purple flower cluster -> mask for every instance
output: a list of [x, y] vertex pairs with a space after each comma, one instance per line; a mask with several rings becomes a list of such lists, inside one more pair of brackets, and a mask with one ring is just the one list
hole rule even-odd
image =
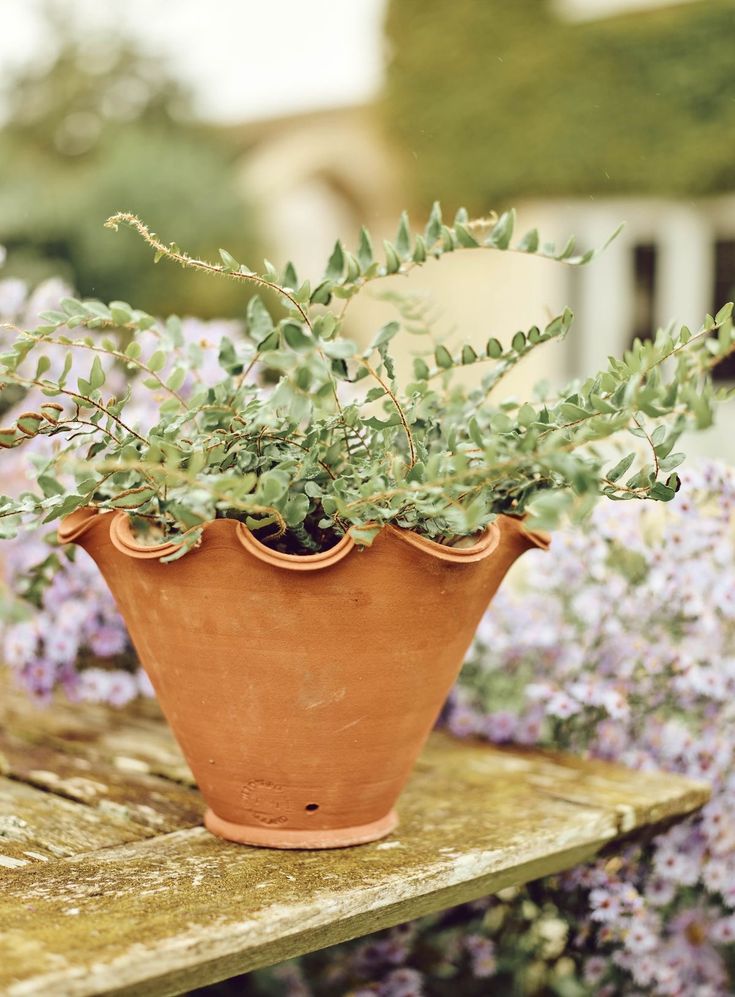
[[[58, 685], [72, 698], [122, 706], [141, 693], [151, 694], [148, 680], [135, 661], [124, 624], [94, 562], [80, 550], [72, 563], [65, 560], [60, 562], [38, 605], [24, 604], [20, 620], [5, 624], [2, 629], [2, 659], [14, 672], [20, 682], [37, 701], [46, 702]], [[10, 587], [21, 588], [30, 564], [38, 563], [39, 555], [49, 553], [45, 544], [26, 539], [7, 544], [5, 567]]]
[[[68, 286], [58, 277], [47, 279], [33, 289], [23, 279], [12, 277], [2, 277], [0, 281], [0, 322], [26, 329], [33, 329], [39, 324], [41, 314], [45, 311], [58, 307], [59, 301], [72, 293]], [[0, 267], [4, 261], [6, 252], [0, 245]]]
[[[447, 722], [456, 733], [480, 733], [492, 740], [529, 742], [529, 726], [536, 730], [536, 742], [622, 762], [631, 767], [664, 769], [709, 781], [714, 797], [701, 813], [661, 834], [649, 846], [630, 846], [617, 862], [604, 861], [572, 871], [549, 886], [549, 897], [562, 912], [574, 912], [573, 935], [578, 939], [568, 947], [585, 979], [601, 994], [724, 995], [734, 992], [729, 967], [735, 932], [735, 470], [710, 463], [684, 475], [681, 496], [664, 511], [637, 504], [599, 506], [587, 531], [559, 535], [549, 555], [531, 555], [519, 567], [522, 583], [505, 587], [482, 623], [471, 658], [468, 679], [458, 688]], [[493, 709], [497, 693], [509, 696], [509, 675], [517, 679], [514, 708]]]
[[632, 767], [669, 770], [710, 782], [713, 798], [700, 813], [647, 841], [627, 844], [613, 854], [559, 876], [307, 958], [299, 967], [300, 994], [417, 994], [570, 993], [600, 997], [649, 994], [676, 997], [727, 997], [735, 988], [735, 470], [712, 463], [684, 474], [681, 494], [666, 507], [632, 503], [599, 505], [587, 529], [556, 535], [550, 552], [528, 554], [516, 567], [484, 619], [445, 716], [449, 728], [459, 736], [479, 735], [498, 743], [539, 744], [617, 761]]
[[[149, 681], [137, 662], [124, 624], [96, 565], [82, 550], [76, 550], [73, 562], [62, 556], [48, 560], [53, 551], [48, 542], [52, 534], [22, 533], [16, 540], [3, 542], [0, 552], [0, 594], [0, 660], [10, 667], [22, 686], [39, 702], [47, 702], [57, 686], [71, 698], [123, 706], [138, 695], [153, 695]], [[31, 328], [38, 324], [40, 312], [56, 308], [71, 291], [58, 279], [49, 280], [32, 291], [21, 279], [0, 279], [0, 324]], [[223, 335], [235, 338], [242, 333], [238, 323], [229, 321], [208, 322], [186, 317], [181, 323], [182, 349], [196, 352], [197, 377], [206, 383], [217, 378], [219, 345]], [[18, 450], [3, 453], [3, 493], [20, 494], [33, 478], [32, 459], [46, 454], [53, 443], [47, 438], [40, 437]], [[131, 388], [136, 406], [134, 416], [141, 425], [149, 425], [157, 410], [151, 392], [132, 379]], [[73, 363], [68, 377], [86, 376], [91, 361], [88, 352], [81, 350], [72, 353]], [[2, 419], [10, 423], [19, 412], [32, 408], [43, 398], [29, 391]], [[123, 390], [124, 377], [111, 358], [102, 358], [111, 390]], [[29, 583], [43, 562], [51, 584], [34, 587]], [[63, 366], [65, 351], [53, 346], [46, 351], [53, 365]]]

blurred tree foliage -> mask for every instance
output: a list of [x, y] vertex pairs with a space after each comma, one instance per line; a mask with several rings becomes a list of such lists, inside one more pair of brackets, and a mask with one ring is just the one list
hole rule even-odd
[[387, 21], [391, 55], [384, 110], [392, 132], [413, 158], [410, 170], [420, 204], [438, 196], [448, 204], [466, 203], [479, 212], [521, 195], [552, 196], [610, 194], [704, 195], [735, 188], [735, 161], [732, 136], [735, 129], [735, 3], [731, 0], [692, 2], [583, 22], [561, 19], [550, 0], [391, 0]]
[[190, 94], [169, 73], [159, 57], [144, 53], [112, 29], [101, 37], [69, 19], [68, 6], [52, 4], [45, 7], [48, 33], [54, 42], [54, 53], [48, 65], [33, 65], [2, 84], [9, 113], [0, 135], [0, 241], [9, 251], [6, 271], [35, 280], [55, 272], [67, 277], [83, 295], [130, 300], [137, 306], [153, 312], [177, 311], [208, 316], [243, 311], [243, 291], [226, 281], [215, 283], [190, 274], [183, 280], [178, 270], [166, 264], [153, 268], [149, 255], [131, 235], [116, 237], [102, 226], [106, 218], [117, 210], [132, 210], [147, 217], [166, 239], [175, 239], [199, 254], [217, 257], [219, 245], [235, 246], [245, 257], [253, 248], [251, 215], [234, 185], [234, 162], [237, 152], [216, 131], [194, 120]]

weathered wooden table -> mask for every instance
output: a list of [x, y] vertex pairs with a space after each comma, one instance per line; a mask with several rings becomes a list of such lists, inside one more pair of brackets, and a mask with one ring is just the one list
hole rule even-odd
[[152, 706], [124, 712], [61, 703], [49, 711], [38, 711], [0, 682], [0, 993], [9, 997], [66, 997], [96, 994], [175, 994], [574, 866], [625, 833], [686, 814], [707, 801], [707, 786], [671, 775], [631, 772], [616, 766], [533, 752], [506, 751], [433, 734], [399, 807], [401, 825], [389, 838], [371, 845], [330, 852], [280, 852], [238, 846], [215, 839], [200, 826], [204, 806], [173, 739]]

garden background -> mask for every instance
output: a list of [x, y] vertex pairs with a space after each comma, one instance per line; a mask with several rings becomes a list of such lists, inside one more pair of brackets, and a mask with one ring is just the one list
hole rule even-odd
[[[190, 338], [236, 334], [246, 303], [235, 285], [203, 282], [163, 263], [157, 269], [131, 233], [114, 238], [101, 224], [116, 209], [136, 211], [167, 239], [206, 257], [225, 245], [239, 257], [297, 258], [308, 275], [317, 275], [337, 235], [358, 231], [363, 222], [385, 237], [403, 206], [421, 220], [437, 196], [450, 214], [462, 203], [477, 214], [517, 205], [522, 223], [560, 239], [574, 231], [583, 250], [601, 243], [624, 220], [626, 230], [591, 268], [565, 270], [537, 260], [456, 258], [403, 279], [441, 328], [463, 327], [481, 343], [542, 321], [571, 304], [578, 319], [566, 342], [538, 352], [505, 391], [522, 394], [541, 375], [560, 382], [671, 320], [694, 323], [735, 295], [735, 84], [732, 73], [735, 6], [730, 0], [513, 0], [391, 0], [359, 0], [343, 11], [325, 2], [272, 2], [266, 10], [222, 0], [203, 11], [188, 0], [124, 5], [3, 0], [0, 10], [0, 246], [0, 320], [26, 325], [68, 293], [129, 301], [156, 314], [179, 313]], [[221, 987], [226, 993], [411, 994], [732, 994], [735, 866], [732, 694], [735, 689], [735, 477], [722, 461], [735, 461], [730, 406], [714, 428], [684, 444], [703, 459], [688, 472], [683, 493], [669, 511], [641, 511], [634, 502], [598, 513], [588, 535], [559, 536], [550, 555], [533, 555], [488, 615], [445, 720], [456, 733], [587, 750], [637, 766], [666, 767], [714, 780], [716, 796], [704, 813], [656, 840], [582, 870]], [[4, 656], [35, 697], [45, 701], [53, 688], [122, 705], [147, 687], [132, 662], [124, 629], [95, 569], [80, 559], [73, 575], [61, 571], [39, 607], [15, 596], [39, 550], [25, 540], [6, 559]], [[377, 297], [353, 311], [353, 333], [367, 337], [389, 306]], [[19, 400], [3, 391], [0, 408]]]

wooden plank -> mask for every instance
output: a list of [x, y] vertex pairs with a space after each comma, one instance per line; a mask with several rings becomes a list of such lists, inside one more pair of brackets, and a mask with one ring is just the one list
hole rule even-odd
[[8, 997], [82, 997], [93, 994], [174, 994], [378, 929], [574, 865], [622, 834], [662, 819], [680, 816], [703, 804], [709, 795], [705, 785], [667, 774], [629, 772], [619, 767], [523, 752], [503, 751], [435, 734], [431, 740], [399, 805], [401, 825], [388, 839], [365, 846], [329, 852], [275, 852], [220, 842], [198, 827], [38, 866], [13, 870], [0, 897], [0, 923], [3, 927], [0, 991]]
[[4, 888], [7, 877], [21, 866], [47, 862], [53, 858], [66, 857], [141, 839], [154, 833], [117, 814], [106, 814], [7, 778], [0, 778], [0, 880]]
[[121, 771], [157, 774], [193, 787], [194, 780], [169, 729], [162, 721], [156, 703], [139, 702], [124, 710], [114, 709], [101, 705], [72, 703], [62, 697], [56, 698], [50, 708], [36, 707], [29, 703], [27, 695], [9, 680], [5, 669], [0, 666], [0, 702], [2, 709], [0, 728], [27, 739], [41, 741], [66, 753], [84, 754], [89, 751]]
[[[15, 779], [67, 798], [93, 807], [103, 813], [117, 815], [160, 834], [201, 824], [204, 808], [203, 800], [194, 789], [150, 774], [149, 767], [143, 760], [100, 750], [98, 746], [79, 740], [63, 741], [28, 729], [21, 735], [0, 730], [0, 772]], [[172, 743], [167, 750], [174, 751]]]
[[[679, 780], [678, 776], [658, 771], [632, 771], [624, 766], [596, 759], [586, 759], [558, 752], [518, 747], [493, 749], [506, 752], [518, 762], [525, 761], [523, 778], [538, 792], [550, 797], [556, 797], [585, 806], [596, 800], [599, 805], [613, 808], [618, 815], [620, 834], [625, 834], [643, 826], [657, 823], [680, 816], [678, 795], [667, 796], [663, 791], [665, 782], [670, 779]], [[710, 792], [708, 784], [693, 781], [693, 786]]]

